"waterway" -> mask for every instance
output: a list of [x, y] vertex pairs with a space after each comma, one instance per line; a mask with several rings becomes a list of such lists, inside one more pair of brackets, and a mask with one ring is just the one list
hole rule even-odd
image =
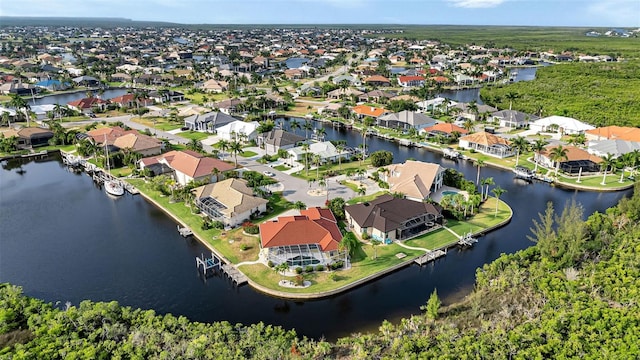
[[[72, 101], [78, 100], [87, 97], [87, 90], [82, 90], [73, 92], [58, 94], [44, 96], [39, 98], [37, 97], [28, 99], [29, 106], [38, 105], [53, 104], [57, 104], [64, 105]], [[109, 99], [123, 95], [127, 93], [130, 89], [111, 89], [103, 91], [105, 92], [99, 96], [103, 99]], [[98, 95], [97, 94], [94, 90], [94, 94]]]
[[[236, 289], [226, 279], [215, 277], [203, 281], [196, 270], [194, 258], [206, 250], [196, 242], [179, 236], [174, 222], [140, 197], [127, 195], [115, 200], [110, 198], [85, 175], [69, 173], [58, 159], [35, 162], [3, 162], [0, 175], [0, 281], [22, 285], [28, 295], [63, 304], [68, 301], [76, 305], [83, 300], [108, 301], [115, 300], [125, 305], [185, 316], [193, 320], [205, 322], [226, 320], [232, 323], [254, 323], [259, 321], [296, 329], [298, 334], [318, 338], [323, 336], [330, 340], [357, 332], [375, 330], [384, 319], [395, 321], [418, 312], [435, 287], [445, 303], [461, 298], [472, 288], [476, 268], [497, 258], [500, 253], [510, 253], [533, 245], [526, 237], [533, 219], [551, 201], [557, 209], [572, 199], [584, 205], [586, 214], [613, 206], [625, 193], [594, 193], [560, 189], [541, 183], [528, 184], [514, 179], [511, 173], [486, 167], [481, 169], [481, 177], [491, 176], [507, 192], [501, 197], [514, 208], [514, 217], [506, 227], [486, 235], [470, 250], [451, 250], [446, 257], [421, 268], [414, 265], [332, 298], [306, 302], [277, 299], [258, 293], [247, 285]], [[423, 149], [402, 147], [376, 137], [367, 137], [370, 151], [385, 149], [392, 152], [396, 162], [412, 158], [433, 162], [462, 171], [468, 178], [475, 179], [477, 169], [470, 163], [443, 160], [438, 154]], [[348, 145], [357, 146], [363, 140], [359, 133], [336, 130], [318, 122], [315, 126], [326, 126], [327, 138], [346, 140]]]

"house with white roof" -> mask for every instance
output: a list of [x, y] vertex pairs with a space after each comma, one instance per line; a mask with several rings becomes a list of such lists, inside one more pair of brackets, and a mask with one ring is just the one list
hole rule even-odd
[[333, 162], [337, 162], [340, 157], [347, 159], [350, 153], [347, 151], [338, 152], [335, 146], [329, 141], [322, 142], [311, 143], [308, 150], [305, 150], [302, 145], [288, 150], [289, 156], [284, 162], [290, 166], [294, 166], [298, 163], [304, 163], [304, 154], [307, 153], [320, 156], [322, 163]]
[[604, 157], [609, 154], [616, 158], [624, 154], [632, 152], [636, 150], [640, 151], [640, 142], [629, 141], [625, 140], [615, 139], [609, 139], [611, 140], [593, 141], [589, 142], [587, 150], [588, 153], [595, 155], [599, 157]]
[[236, 141], [243, 137], [245, 141], [250, 141], [256, 138], [257, 134], [257, 130], [260, 125], [257, 121], [247, 122], [236, 120], [225, 125], [217, 129], [217, 133], [220, 138], [231, 141]]
[[594, 129], [595, 127], [572, 118], [554, 115], [553, 116], [545, 117], [530, 123], [530, 129], [539, 132], [558, 132], [562, 134], [580, 134], [585, 132], [585, 131]]

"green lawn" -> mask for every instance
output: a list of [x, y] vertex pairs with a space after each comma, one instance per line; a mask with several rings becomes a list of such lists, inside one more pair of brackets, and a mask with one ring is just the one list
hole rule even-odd
[[450, 220], [448, 221], [446, 226], [461, 236], [471, 231], [475, 233], [496, 225], [507, 219], [511, 216], [511, 209], [506, 203], [500, 200], [498, 206], [498, 211], [496, 216], [496, 201], [495, 197], [489, 197], [480, 207], [479, 213], [466, 221]]
[[[344, 161], [340, 164], [336, 163], [334, 164], [330, 163], [320, 166], [319, 171], [316, 171], [315, 167], [308, 170], [308, 175], [307, 170], [303, 170], [296, 173], [292, 175], [305, 180], [314, 179], [316, 178], [316, 174], [319, 173], [320, 178], [323, 178], [325, 173], [330, 172], [337, 174], [346, 174], [349, 170], [353, 172], [361, 168], [365, 170], [371, 166], [371, 159], [366, 159], [361, 165], [359, 161], [354, 161], [346, 162]], [[304, 165], [304, 160], [300, 162]]]
[[433, 250], [441, 248], [451, 244], [457, 242], [458, 238], [450, 232], [445, 229], [439, 229], [432, 232], [425, 234], [413, 239], [403, 242], [408, 246], [424, 248], [431, 250]]
[[155, 128], [164, 131], [168, 131], [178, 129], [183, 126], [183, 122], [171, 122], [168, 118], [162, 117], [133, 117], [132, 121], [142, 124], [146, 126], [150, 129]]
[[563, 183], [579, 186], [593, 187], [596, 188], [617, 188], [631, 185], [635, 182], [627, 178], [630, 173], [626, 172], [622, 183], [620, 183], [620, 173], [619, 171], [614, 174], [608, 173], [606, 177], [605, 185], [602, 185], [603, 178], [603, 174], [600, 174], [592, 176], [582, 176], [579, 183], [577, 182], [578, 178], [577, 177], [566, 177], [561, 175], [559, 178], [560, 182]]
[[212, 135], [211, 134], [203, 132], [191, 131], [186, 131], [184, 132], [180, 132], [175, 135], [177, 135], [187, 139], [192, 140], [194, 139], [200, 141], [205, 139]]
[[[377, 273], [412, 258], [421, 255], [423, 252], [400, 247], [396, 244], [380, 245], [374, 248], [370, 245], [362, 245], [362, 251], [358, 259], [353, 261], [351, 269], [334, 271], [338, 275], [335, 281], [330, 279], [328, 271], [308, 273], [304, 274], [305, 279], [311, 281], [312, 285], [307, 288], [296, 289], [280, 287], [278, 284], [279, 280], [292, 278], [281, 275], [261, 264], [241, 266], [241, 269], [248, 277], [266, 287], [271, 289], [293, 293], [313, 293], [327, 291], [337, 289], [355, 281]], [[405, 253], [407, 257], [400, 259], [395, 255], [398, 253]]]
[[250, 158], [259, 155], [255, 152], [251, 151], [246, 150], [248, 151], [244, 151], [241, 153], [239, 153], [239, 155], [246, 158]]
[[376, 193], [359, 197], [354, 197], [354, 198], [347, 201], [347, 204], [350, 205], [358, 203], [363, 202], [371, 201], [378, 197], [387, 193], [387, 191], [381, 191]]
[[285, 171], [289, 169], [290, 168], [284, 165], [277, 165], [279, 166], [275, 166], [274, 169], [281, 171]]

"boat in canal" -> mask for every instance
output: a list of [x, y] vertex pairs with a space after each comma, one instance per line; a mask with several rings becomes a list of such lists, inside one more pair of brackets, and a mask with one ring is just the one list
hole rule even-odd
[[106, 173], [107, 176], [104, 182], [104, 187], [107, 194], [114, 196], [120, 196], [124, 195], [125, 190], [123, 184], [119, 180], [115, 179], [111, 176], [110, 169], [110, 165], [108, 149], [108, 145], [106, 139], [106, 134], [105, 136], [105, 151], [107, 172]]
[[529, 169], [525, 167], [521, 166], [516, 166], [513, 170], [514, 173], [517, 178], [528, 180], [532, 179], [534, 176], [534, 172]]

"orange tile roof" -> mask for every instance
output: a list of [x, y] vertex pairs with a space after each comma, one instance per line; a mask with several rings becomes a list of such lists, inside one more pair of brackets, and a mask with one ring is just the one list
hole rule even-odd
[[379, 108], [363, 105], [359, 105], [352, 108], [352, 111], [356, 112], [358, 114], [368, 116], [377, 117], [382, 115], [387, 111], [383, 108]]
[[631, 127], [613, 126], [607, 126], [585, 131], [586, 134], [595, 137], [600, 137], [606, 139], [624, 140], [629, 141], [640, 142], [640, 128]]
[[467, 141], [470, 143], [474, 143], [486, 146], [489, 146], [497, 144], [510, 145], [510, 143], [507, 139], [485, 132], [480, 132], [465, 136], [464, 136], [459, 139], [461, 141]]
[[388, 78], [378, 75], [374, 75], [369, 77], [364, 80], [365, 83], [372, 82], [377, 82], [390, 83], [390, 81]]
[[[174, 150], [155, 157], [157, 159], [164, 159], [170, 167], [187, 175], [193, 178], [198, 178], [212, 173], [213, 169], [215, 168], [222, 172], [230, 170], [234, 168], [234, 166], [218, 159], [207, 157], [191, 150], [177, 151]], [[146, 164], [148, 163], [148, 159], [144, 159]]]
[[[567, 150], [566, 156], [567, 154], [567, 159], [561, 161], [568, 161], [589, 160], [595, 163], [601, 163], [603, 159], [595, 155], [591, 154], [586, 151], [574, 146], [567, 146], [563, 148]], [[539, 153], [545, 157], [549, 157], [553, 149], [558, 146], [547, 146], [544, 150]]]
[[459, 132], [461, 134], [468, 134], [467, 130], [454, 124], [450, 123], [439, 123], [435, 125], [430, 127], [424, 128], [424, 131], [428, 132], [433, 131], [439, 131], [444, 132], [450, 134], [455, 131]]
[[293, 216], [283, 216], [274, 221], [268, 221], [260, 224], [260, 232], [262, 247], [265, 248], [283, 246], [310, 244], [318, 244], [323, 251], [330, 251], [337, 250], [342, 239], [342, 235], [337, 225], [336, 219], [329, 209], [312, 208], [305, 210], [301, 210], [301, 215]]

